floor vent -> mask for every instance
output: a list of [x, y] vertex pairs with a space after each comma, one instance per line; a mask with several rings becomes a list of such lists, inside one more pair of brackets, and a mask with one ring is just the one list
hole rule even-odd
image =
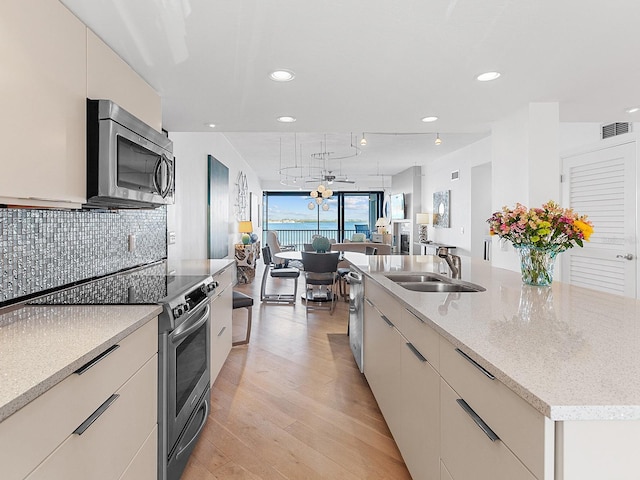
[[601, 126], [601, 133], [602, 139], [604, 139], [623, 134], [631, 132], [631, 123], [627, 122], [617, 122]]

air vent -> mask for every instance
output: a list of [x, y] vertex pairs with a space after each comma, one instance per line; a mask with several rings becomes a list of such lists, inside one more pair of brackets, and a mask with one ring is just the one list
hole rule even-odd
[[458, 170], [451, 172], [451, 181], [458, 180], [459, 178], [459, 170]]
[[628, 122], [618, 122], [601, 126], [601, 131], [602, 139], [604, 139], [623, 134], [631, 132], [631, 124]]

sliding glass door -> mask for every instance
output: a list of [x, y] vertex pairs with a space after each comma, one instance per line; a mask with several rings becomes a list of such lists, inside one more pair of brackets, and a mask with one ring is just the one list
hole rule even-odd
[[298, 249], [302, 249], [305, 243], [311, 243], [314, 236], [319, 235], [324, 236], [335, 242], [342, 242], [345, 238], [351, 239], [356, 230], [366, 230], [365, 236], [370, 237], [367, 233], [374, 230], [376, 219], [381, 215], [383, 192], [335, 192], [330, 199], [316, 199], [298, 192], [265, 192], [263, 201], [264, 209], [264, 218], [263, 235], [266, 239], [266, 232], [270, 230], [277, 230], [280, 244], [294, 244]]

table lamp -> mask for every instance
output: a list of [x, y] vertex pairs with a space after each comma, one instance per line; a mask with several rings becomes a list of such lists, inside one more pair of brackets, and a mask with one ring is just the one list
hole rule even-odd
[[250, 243], [251, 239], [250, 235], [253, 231], [252, 221], [239, 221], [238, 231], [242, 234], [242, 243], [246, 245]]
[[377, 227], [378, 231], [379, 234], [383, 234], [386, 233], [386, 228], [389, 223], [387, 218], [385, 217], [379, 217], [374, 225]]
[[416, 218], [416, 224], [419, 225], [419, 230], [418, 239], [419, 243], [428, 243], [428, 225], [432, 224], [432, 214], [428, 213], [417, 213]]

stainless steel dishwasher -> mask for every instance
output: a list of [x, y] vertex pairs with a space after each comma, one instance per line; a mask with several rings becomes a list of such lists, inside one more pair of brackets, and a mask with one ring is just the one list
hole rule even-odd
[[363, 330], [364, 326], [363, 322], [364, 310], [363, 304], [364, 298], [364, 287], [362, 274], [352, 269], [349, 273], [346, 278], [349, 285], [349, 338], [350, 346], [357, 364], [360, 371], [363, 372], [363, 351], [362, 347], [363, 341]]

